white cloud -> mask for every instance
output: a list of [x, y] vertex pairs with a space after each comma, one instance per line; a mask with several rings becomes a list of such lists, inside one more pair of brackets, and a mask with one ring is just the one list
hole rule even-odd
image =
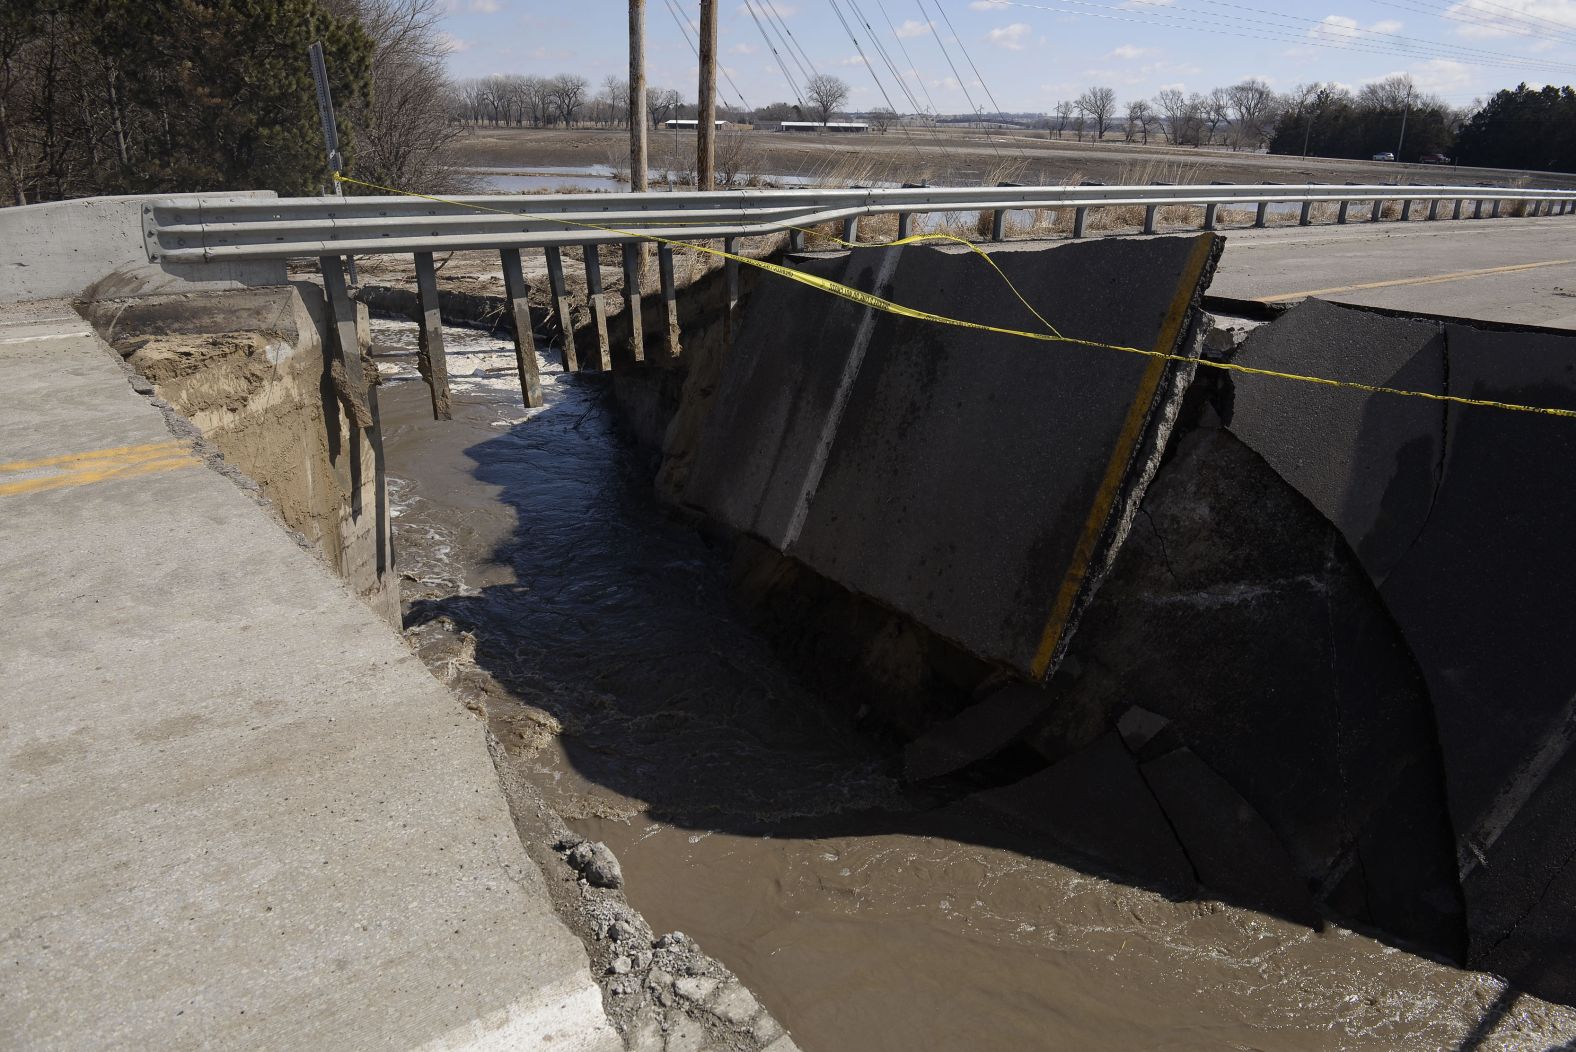
[[900, 38], [913, 38], [929, 34], [933, 28], [933, 23], [929, 21], [922, 22], [915, 20], [905, 20], [896, 30], [896, 35]]
[[741, 42], [735, 44], [729, 49], [730, 53], [747, 55], [756, 53], [759, 49], [757, 45], [752, 44], [745, 42]]
[[1130, 60], [1152, 53], [1155, 49], [1141, 47], [1130, 44], [1124, 44], [1112, 50], [1106, 57]]
[[1004, 9], [1009, 5], [1003, 0], [971, 0], [969, 6], [971, 10], [978, 11], [991, 11]]
[[1312, 39], [1330, 42], [1346, 42], [1357, 40], [1371, 39], [1373, 34], [1395, 34], [1403, 28], [1403, 23], [1397, 20], [1382, 20], [1365, 27], [1357, 20], [1346, 16], [1333, 14], [1324, 17], [1307, 35]]
[[1027, 23], [1013, 23], [1006, 26], [996, 28], [989, 31], [986, 36], [987, 43], [1009, 50], [1021, 50], [1025, 47], [1024, 38], [1032, 34], [1032, 28]]
[[1576, 0], [1462, 0], [1451, 5], [1443, 14], [1455, 23], [1455, 32], [1460, 36], [1477, 39], [1486, 39], [1518, 36], [1527, 37], [1541, 37], [1561, 31], [1552, 22], [1569, 29], [1576, 29]]
[[1171, 6], [1176, 0], [1126, 0], [1117, 6], [1118, 10], [1133, 10], [1138, 9]]
[[441, 32], [438, 36], [439, 47], [446, 53], [455, 54], [469, 50], [472, 46], [470, 42], [462, 39], [449, 32]]
[[865, 59], [860, 55], [856, 54], [847, 57], [839, 61], [839, 66], [858, 66], [865, 65]]
[[468, 6], [468, 10], [474, 13], [495, 13], [501, 10], [502, 4], [497, 0], [469, 0]]
[[1471, 90], [1476, 80], [1477, 68], [1464, 63], [1447, 59], [1431, 59], [1405, 71], [1405, 75], [1410, 76], [1418, 92], [1426, 94], [1456, 94]]

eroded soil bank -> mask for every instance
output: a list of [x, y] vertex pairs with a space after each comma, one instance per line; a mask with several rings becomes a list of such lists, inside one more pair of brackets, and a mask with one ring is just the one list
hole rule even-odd
[[[1509, 992], [1499, 978], [1449, 967], [1337, 927], [1309, 928], [1215, 901], [1174, 902], [1155, 892], [1112, 882], [1038, 842], [985, 832], [955, 813], [948, 795], [910, 791], [898, 780], [900, 743], [800, 685], [729, 604], [727, 554], [663, 511], [651, 495], [651, 462], [621, 436], [604, 378], [564, 376], [544, 354], [545, 409], [521, 410], [509, 344], [476, 333], [449, 330], [456, 419], [436, 424], [410, 358], [384, 359], [383, 415], [409, 635], [430, 665], [487, 718], [500, 743], [504, 780], [520, 779], [578, 833], [608, 842], [622, 863], [628, 898], [657, 932], [680, 929], [739, 976], [804, 1049], [1397, 1049], [1554, 1049], [1576, 1037], [1576, 1012]], [[410, 325], [375, 321], [377, 342], [413, 347]]]

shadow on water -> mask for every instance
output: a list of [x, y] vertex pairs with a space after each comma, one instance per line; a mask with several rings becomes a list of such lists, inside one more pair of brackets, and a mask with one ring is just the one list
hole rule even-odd
[[[564, 728], [557, 744], [573, 773], [594, 791], [614, 794], [630, 805], [623, 813], [704, 835], [717, 832], [772, 841], [902, 837], [962, 843], [1009, 851], [1088, 873], [1101, 869], [1007, 824], [990, 825], [959, 811], [945, 794], [911, 791], [899, 779], [899, 744], [822, 701], [790, 673], [729, 602], [727, 552], [663, 509], [651, 491], [652, 462], [616, 426], [606, 378], [551, 376], [548, 407], [500, 430], [498, 393], [457, 393], [454, 426], [413, 424], [412, 448], [429, 437], [490, 434], [460, 447], [472, 478], [441, 481], [415, 470], [418, 489], [454, 488], [435, 497], [462, 509], [489, 501], [513, 516], [506, 535], [492, 541], [479, 587], [410, 602], [407, 629], [439, 622], [474, 637], [475, 664], [513, 697], [550, 713]], [[1495, 1046], [1488, 1040], [1521, 995], [1506, 988], [1459, 1047], [1463, 1051]], [[1088, 995], [1111, 998], [1116, 1012], [1143, 1011], [1144, 976], [1131, 974], [1125, 1001], [1107, 987]], [[1189, 1027], [1216, 1011], [1205, 1001], [1187, 1009]], [[394, 453], [391, 460], [396, 478], [407, 472], [409, 456]], [[1316, 1040], [1279, 1047], [1326, 1048]], [[1178, 1047], [1221, 1047], [1207, 1039]], [[919, 877], [904, 877], [911, 892]]]

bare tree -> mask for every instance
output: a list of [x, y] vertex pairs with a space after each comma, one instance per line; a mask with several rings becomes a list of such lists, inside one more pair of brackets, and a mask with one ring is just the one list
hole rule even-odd
[[1094, 141], [1099, 141], [1103, 138], [1108, 122], [1115, 113], [1117, 104], [1115, 91], [1108, 87], [1092, 87], [1082, 94], [1077, 101], [1078, 107], [1094, 122], [1095, 130]]
[[601, 96], [608, 108], [608, 120], [612, 125], [627, 123], [629, 93], [628, 80], [609, 74], [602, 83]]
[[829, 122], [830, 116], [846, 102], [851, 90], [848, 84], [836, 76], [818, 73], [811, 77], [805, 84], [805, 94], [820, 123], [824, 125]]
[[898, 118], [896, 112], [890, 108], [880, 107], [870, 111], [868, 115], [869, 122], [876, 131], [884, 134]]
[[1161, 91], [1154, 99], [1155, 106], [1164, 117], [1163, 126], [1171, 143], [1180, 145], [1190, 143], [1197, 144], [1202, 133], [1202, 119], [1203, 97], [1197, 94], [1187, 95], [1180, 90], [1172, 88]]
[[654, 87], [648, 87], [647, 92], [647, 111], [654, 126], [660, 126], [671, 117], [676, 117], [682, 105], [682, 98], [677, 90]]
[[558, 120], [568, 127], [573, 125], [577, 111], [583, 105], [589, 86], [585, 78], [575, 74], [561, 74], [547, 81], [547, 90], [553, 112]]
[[1127, 107], [1125, 137], [1127, 142], [1132, 142], [1136, 134], [1141, 134], [1143, 144], [1147, 145], [1149, 132], [1154, 120], [1154, 112], [1149, 101], [1142, 99], [1138, 99], [1128, 102]]
[[450, 120], [451, 85], [445, 73], [440, 0], [325, 0], [324, 5], [334, 15], [359, 22], [374, 44], [371, 66], [372, 91], [366, 102], [348, 106], [344, 117], [356, 128], [356, 174], [373, 183], [426, 192], [464, 189], [470, 181], [444, 160], [448, 148], [464, 130]]
[[1232, 141], [1234, 149], [1243, 148], [1258, 149], [1270, 135], [1278, 110], [1278, 100], [1274, 91], [1263, 81], [1251, 78], [1226, 90], [1230, 114], [1235, 126]]
[[1072, 117], [1076, 107], [1073, 102], [1064, 100], [1057, 103], [1054, 109], [1057, 138], [1061, 139], [1066, 128]]

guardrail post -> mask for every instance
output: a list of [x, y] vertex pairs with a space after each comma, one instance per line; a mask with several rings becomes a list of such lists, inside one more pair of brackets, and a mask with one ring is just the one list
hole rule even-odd
[[1255, 222], [1254, 224], [1255, 228], [1264, 228], [1267, 224], [1267, 213], [1269, 202], [1260, 202], [1257, 207]]
[[574, 344], [574, 325], [560, 248], [555, 245], [545, 247], [545, 254], [555, 319], [561, 331], [561, 359], [565, 372], [574, 372], [579, 370], [578, 356]]
[[1086, 230], [1088, 206], [1078, 206], [1075, 208], [1073, 238], [1084, 238], [1086, 235]]
[[1337, 225], [1345, 225], [1348, 221], [1349, 210], [1351, 202], [1347, 201], [1342, 201], [1339, 206], [1337, 220]]
[[1376, 223], [1381, 221], [1383, 207], [1386, 202], [1384, 198], [1376, 198], [1373, 202], [1371, 211], [1370, 222]]
[[801, 253], [805, 251], [806, 244], [804, 231], [798, 229], [792, 229], [788, 231], [788, 243], [790, 252]]
[[1440, 201], [1437, 198], [1430, 201], [1428, 211], [1426, 217], [1426, 221], [1433, 221], [1437, 220]]
[[898, 219], [897, 239], [901, 240], [910, 236], [912, 214], [904, 212], [898, 212]]
[[1490, 218], [1496, 219], [1501, 217], [1501, 206], [1502, 202], [1498, 199], [1495, 199], [1492, 203], [1491, 214]]
[[626, 243], [622, 246], [622, 255], [624, 280], [623, 295], [629, 327], [629, 349], [633, 362], [644, 362], [644, 347], [643, 324], [640, 283], [642, 264], [641, 246], [634, 243]]
[[[335, 341], [332, 352], [343, 373], [343, 390], [338, 376], [335, 384], [342, 401], [364, 401], [367, 392], [357, 331], [355, 306], [349, 295], [343, 264], [340, 256], [321, 256], [319, 262], [334, 330]], [[346, 405], [346, 414], [353, 428], [370, 429], [370, 419], [357, 419], [362, 415]]]
[[996, 209], [992, 214], [990, 239], [994, 242], [1002, 242], [1005, 237], [1005, 221], [1007, 213], [1007, 209]]
[[1483, 200], [1480, 198], [1473, 201], [1473, 210], [1472, 219], [1477, 220], [1482, 218], [1482, 214]]
[[736, 324], [736, 315], [739, 296], [739, 263], [732, 257], [736, 252], [736, 240], [732, 238], [724, 238], [724, 251], [729, 255], [724, 261], [725, 301], [724, 330], [724, 341], [731, 347]]
[[419, 305], [418, 332], [418, 368], [429, 387], [434, 420], [452, 420], [451, 396], [446, 368], [446, 360], [435, 268], [432, 254], [428, 252], [414, 253], [414, 261]]
[[1541, 200], [1533, 200], [1530, 211], [1526, 212], [1528, 217], [1538, 217], [1540, 214], [1542, 202]]
[[1400, 220], [1401, 222], [1409, 221], [1413, 203], [1411, 199], [1404, 199], [1402, 205]]
[[681, 352], [680, 341], [680, 330], [676, 299], [676, 289], [673, 250], [671, 245], [663, 243], [658, 245], [658, 258], [661, 293], [664, 302], [665, 314], [666, 355], [671, 360], [677, 360]]
[[590, 309], [592, 314], [592, 325], [589, 338], [595, 342], [589, 349], [593, 352], [594, 367], [604, 371], [611, 369], [607, 315], [605, 297], [603, 290], [598, 244], [583, 244], [582, 249]]
[[847, 243], [852, 244], [857, 241], [859, 216], [846, 217], [843, 222], [842, 233], [842, 240]]
[[1299, 214], [1299, 226], [1307, 226], [1311, 225], [1311, 210], [1313, 203], [1311, 200], [1302, 202]]
[[1454, 199], [1451, 220], [1460, 220], [1462, 215], [1463, 207], [1464, 203], [1462, 199]]
[[1217, 229], [1217, 218], [1218, 204], [1215, 203], [1205, 204], [1203, 227], [1204, 230], [1213, 231]]
[[534, 336], [530, 316], [527, 292], [519, 248], [505, 248], [500, 250], [507, 298], [514, 326], [514, 340], [524, 405], [528, 408], [537, 408], [543, 405], [539, 368], [534, 348]]

